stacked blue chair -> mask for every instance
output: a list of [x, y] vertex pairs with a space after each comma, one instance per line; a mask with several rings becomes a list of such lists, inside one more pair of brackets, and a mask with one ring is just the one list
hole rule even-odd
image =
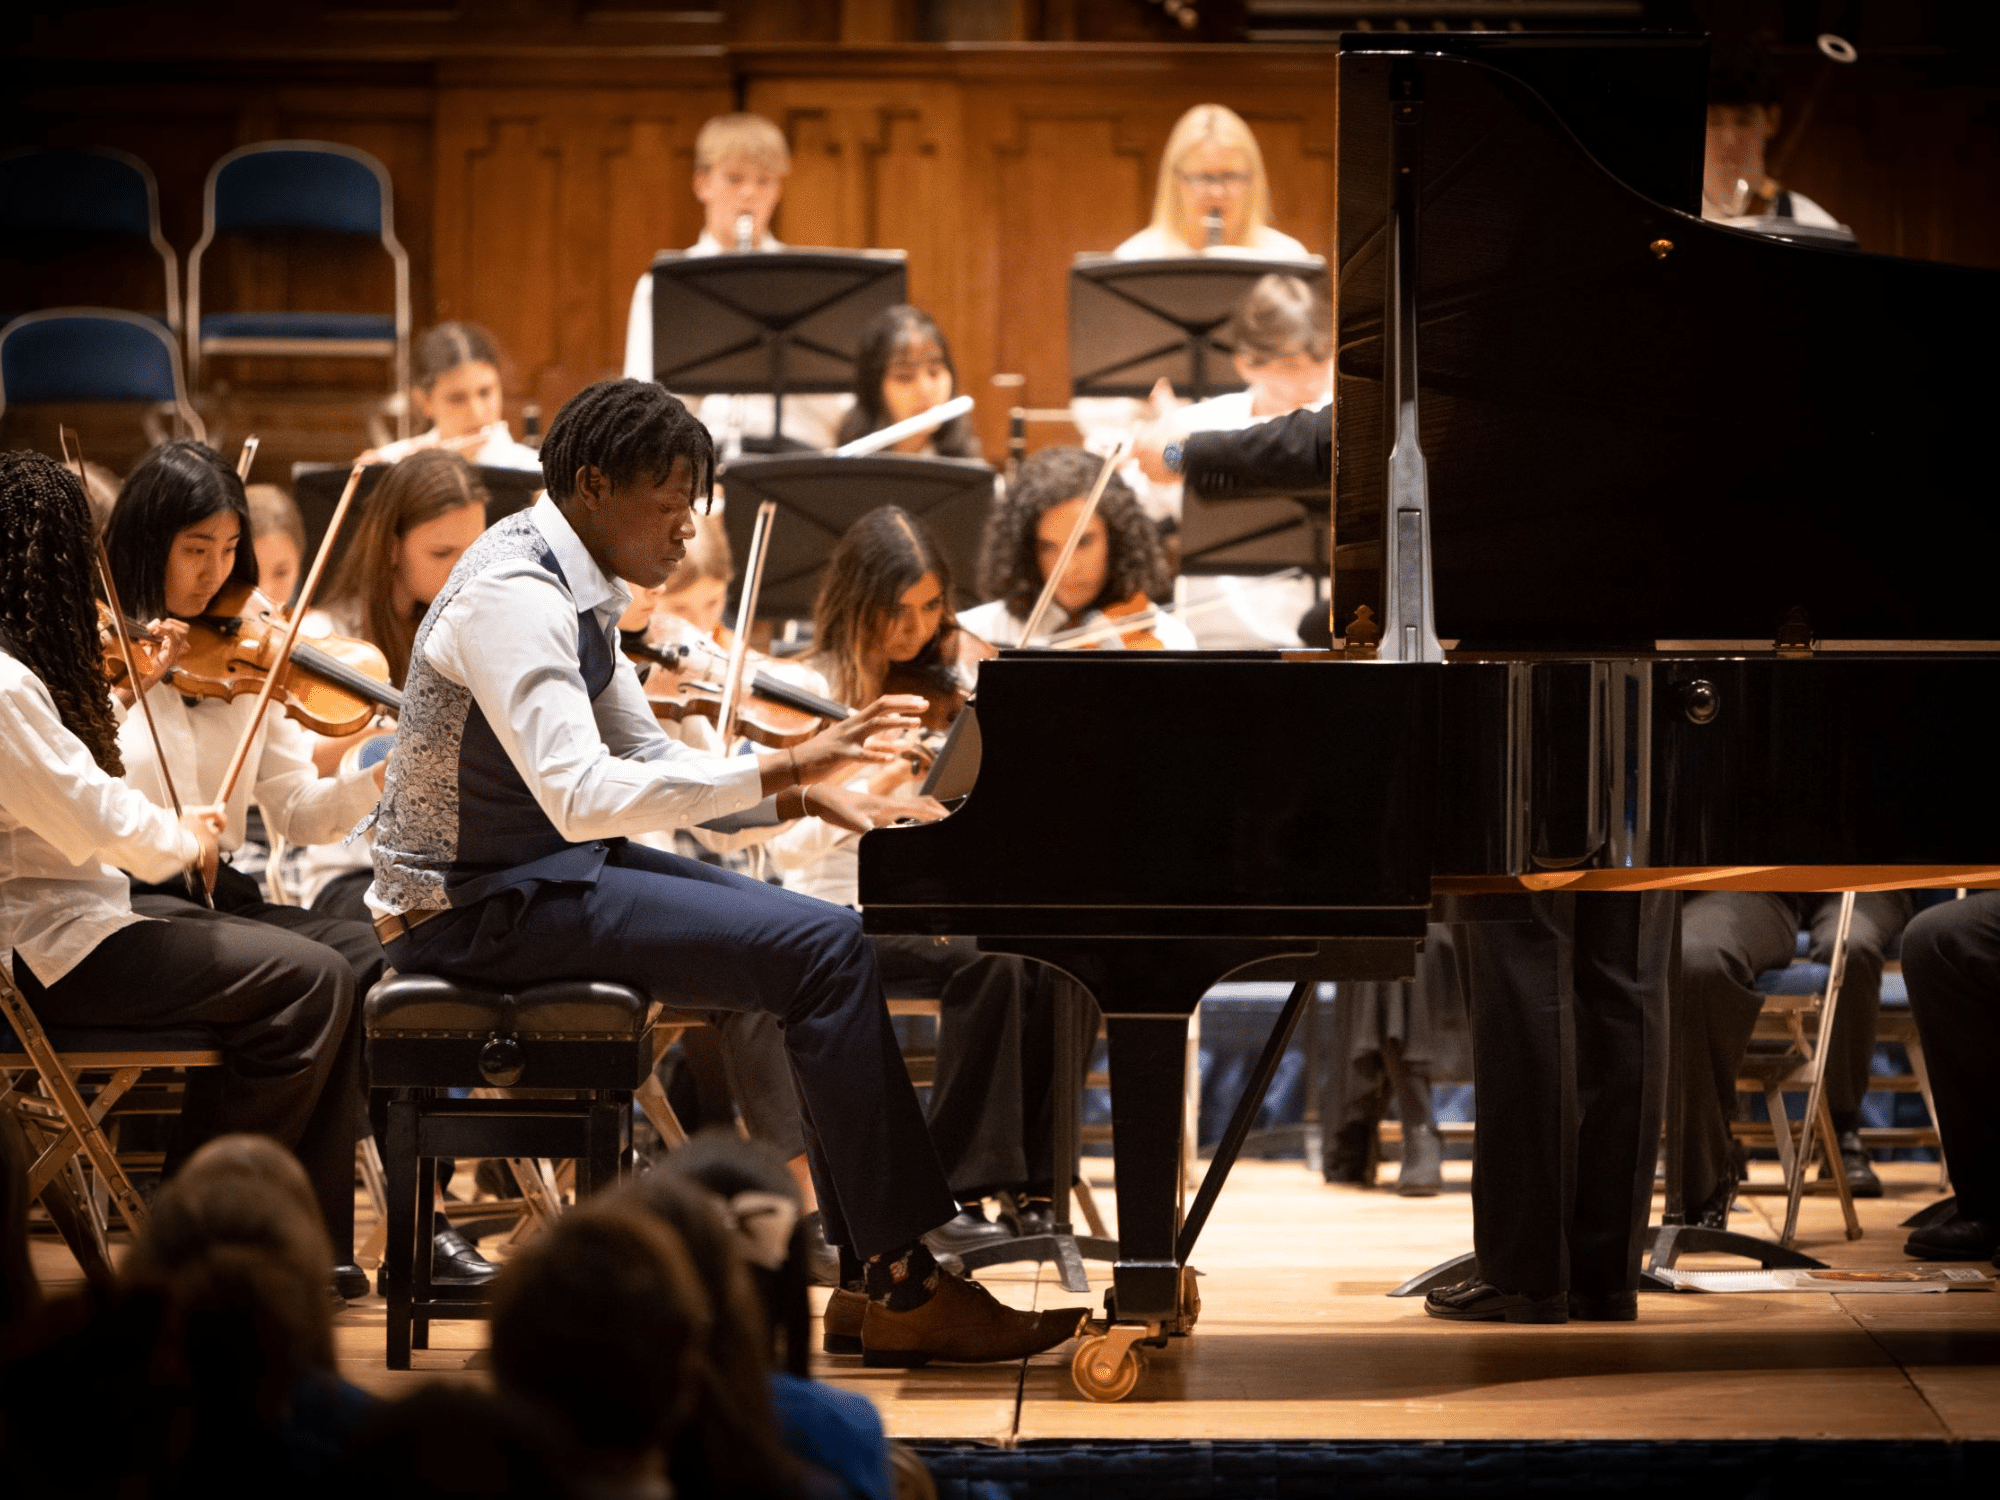
[[[216, 356], [381, 358], [393, 362], [394, 392], [408, 385], [411, 318], [408, 257], [394, 234], [392, 191], [388, 172], [376, 158], [353, 147], [315, 141], [273, 141], [238, 148], [221, 158], [210, 171], [204, 193], [203, 235], [189, 258], [189, 370], [198, 383], [203, 359]], [[375, 240], [391, 258], [394, 274], [394, 307], [378, 313], [289, 310], [237, 311], [204, 314], [203, 262], [218, 235], [300, 230]]]
[[181, 370], [179, 349], [171, 333], [158, 320], [123, 310], [99, 308], [60, 308], [20, 315], [0, 330], [0, 415], [11, 406], [34, 404], [142, 404], [174, 414], [178, 434], [206, 438], [204, 426], [189, 402]]
[[[159, 306], [135, 309], [156, 313], [177, 336], [182, 329], [178, 257], [161, 233], [156, 182], [150, 169], [141, 159], [111, 148], [26, 148], [0, 155], [0, 243], [29, 250], [83, 238], [134, 241], [160, 263], [163, 299]], [[0, 314], [0, 322], [15, 313], [32, 310], [31, 304], [17, 304]], [[73, 289], [64, 301], [78, 300], [79, 293]]]

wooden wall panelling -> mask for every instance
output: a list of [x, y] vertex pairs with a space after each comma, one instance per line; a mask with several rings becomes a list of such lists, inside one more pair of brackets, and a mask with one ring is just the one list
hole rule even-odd
[[631, 289], [657, 249], [689, 245], [700, 232], [700, 212], [690, 190], [693, 138], [702, 121], [732, 104], [726, 87], [652, 87], [548, 88], [443, 87], [439, 96], [434, 207], [438, 318], [471, 318], [498, 335], [514, 367], [509, 416], [533, 399], [549, 420], [564, 400], [591, 381], [619, 374]]
[[793, 149], [793, 169], [777, 219], [781, 237], [796, 245], [902, 249], [908, 254], [908, 296], [937, 319], [952, 344], [964, 389], [989, 406], [972, 374], [981, 356], [965, 339], [977, 319], [976, 302], [968, 299], [965, 160], [959, 88], [948, 79], [905, 78], [751, 79], [744, 106], [779, 123]]

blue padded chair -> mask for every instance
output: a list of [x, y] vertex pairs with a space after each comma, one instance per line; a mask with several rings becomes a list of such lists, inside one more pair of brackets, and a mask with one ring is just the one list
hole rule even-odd
[[0, 155], [0, 238], [29, 240], [38, 235], [100, 236], [144, 242], [161, 263], [164, 289], [163, 318], [177, 336], [182, 329], [178, 257], [161, 233], [156, 182], [150, 168], [139, 158], [111, 148], [26, 148]]
[[[237, 148], [212, 167], [205, 186], [203, 232], [188, 261], [189, 373], [198, 383], [202, 360], [208, 356], [383, 358], [393, 361], [396, 393], [408, 386], [411, 320], [408, 257], [394, 234], [391, 182], [385, 166], [368, 153], [340, 144], [312, 141], [273, 141]], [[202, 263], [217, 235], [273, 230], [303, 230], [375, 240], [391, 258], [394, 271], [394, 309], [387, 313], [304, 311], [241, 311], [203, 315]]]
[[186, 397], [177, 342], [159, 321], [130, 311], [99, 308], [61, 308], [25, 314], [0, 329], [0, 414], [11, 405], [46, 403], [141, 403], [173, 410], [180, 430], [205, 440], [205, 428]]

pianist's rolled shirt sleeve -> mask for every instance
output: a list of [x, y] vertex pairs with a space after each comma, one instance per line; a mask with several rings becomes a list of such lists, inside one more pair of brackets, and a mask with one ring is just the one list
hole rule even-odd
[[621, 659], [606, 691], [593, 704], [582, 681], [577, 654], [578, 617], [567, 595], [531, 562], [492, 569], [467, 584], [433, 623], [424, 651], [434, 668], [470, 691], [508, 757], [560, 834], [572, 842], [631, 835], [700, 823], [750, 809], [762, 800], [757, 759], [710, 757], [666, 739], [647, 710], [633, 668]]

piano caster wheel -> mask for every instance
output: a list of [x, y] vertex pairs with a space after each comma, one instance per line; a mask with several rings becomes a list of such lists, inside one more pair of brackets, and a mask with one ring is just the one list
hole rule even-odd
[[1137, 1344], [1149, 1335], [1149, 1330], [1143, 1325], [1114, 1325], [1105, 1332], [1087, 1337], [1081, 1341], [1072, 1359], [1072, 1380], [1077, 1391], [1090, 1400], [1109, 1403], [1122, 1400], [1136, 1388], [1143, 1366], [1142, 1356]]

